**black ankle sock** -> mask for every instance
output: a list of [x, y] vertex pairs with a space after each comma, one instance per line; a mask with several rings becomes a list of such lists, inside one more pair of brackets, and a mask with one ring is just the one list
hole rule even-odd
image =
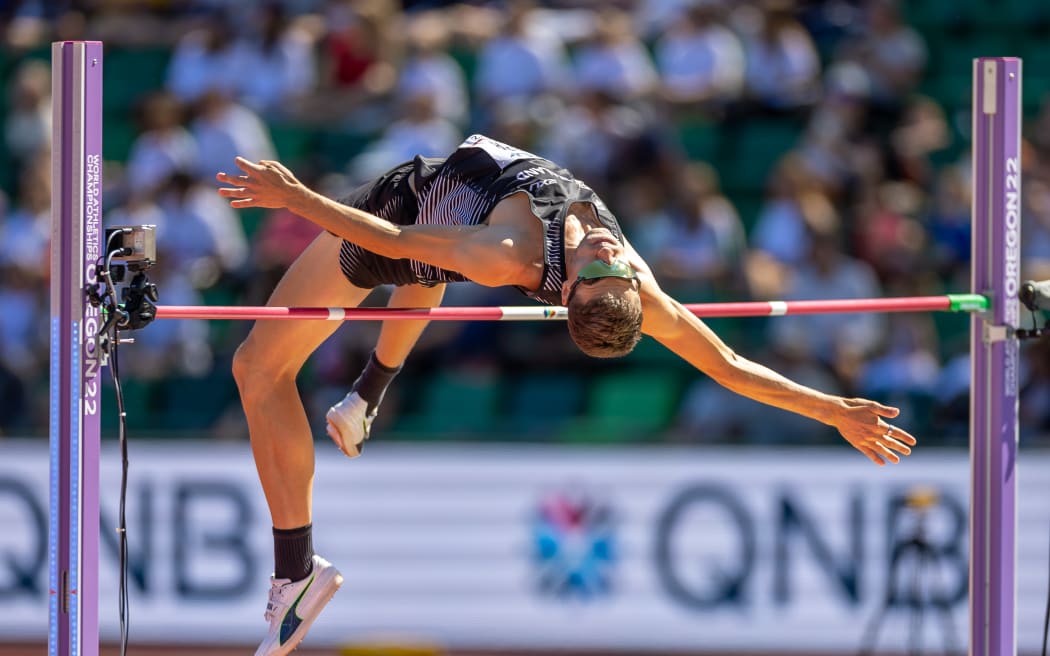
[[393, 368], [386, 366], [377, 360], [374, 350], [370, 356], [365, 368], [354, 383], [352, 389], [358, 393], [368, 404], [369, 412], [374, 412], [382, 401], [388, 386], [401, 369], [401, 367]]
[[305, 578], [311, 573], [313, 566], [312, 523], [302, 527], [291, 529], [281, 529], [273, 528], [275, 561], [274, 572], [274, 577], [278, 579], [289, 579], [293, 581], [298, 581]]

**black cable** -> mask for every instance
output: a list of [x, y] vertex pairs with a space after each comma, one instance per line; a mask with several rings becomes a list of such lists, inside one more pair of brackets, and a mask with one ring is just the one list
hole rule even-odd
[[105, 284], [105, 290], [101, 299], [103, 311], [111, 315], [103, 324], [99, 337], [104, 330], [112, 334], [106, 335], [110, 370], [114, 386], [119, 419], [118, 426], [118, 442], [121, 450], [122, 468], [119, 497], [117, 534], [118, 532], [118, 610], [120, 629], [120, 656], [126, 656], [127, 651], [130, 622], [128, 584], [128, 575], [129, 567], [126, 522], [126, 500], [129, 463], [127, 441], [126, 411], [119, 373], [118, 347], [120, 343], [118, 322], [109, 320], [121, 312], [112, 280], [111, 263], [114, 256], [128, 254], [124, 248], [111, 250], [112, 240], [123, 231], [114, 231], [107, 238], [106, 254], [103, 265], [99, 267], [97, 275]]
[[120, 447], [122, 464], [118, 512], [118, 560], [119, 564], [118, 607], [120, 626], [120, 655], [126, 656], [129, 635], [128, 552], [126, 521], [126, 501], [129, 463], [127, 442], [126, 413], [119, 372], [117, 328], [113, 337], [110, 356], [110, 369], [113, 381], [119, 419], [118, 428], [118, 440]]

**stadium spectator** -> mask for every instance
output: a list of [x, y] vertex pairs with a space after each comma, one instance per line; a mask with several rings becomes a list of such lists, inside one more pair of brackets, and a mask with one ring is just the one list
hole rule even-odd
[[235, 101], [227, 91], [215, 89], [207, 92], [198, 101], [196, 114], [189, 127], [197, 147], [196, 175], [202, 179], [209, 179], [236, 155], [250, 156], [259, 159], [273, 159], [277, 156], [268, 125], [251, 109]]
[[0, 398], [0, 431], [20, 429], [25, 430], [45, 425], [47, 414], [46, 396], [36, 393], [47, 377], [49, 353], [49, 332], [41, 327], [40, 310], [48, 305], [47, 287], [48, 279], [50, 227], [50, 159], [46, 151], [38, 151], [20, 171], [17, 194], [11, 207], [7, 207], [6, 197], [0, 203], [0, 303], [5, 310], [0, 315], [0, 389], [12, 396]]
[[236, 88], [239, 99], [246, 106], [265, 116], [280, 118], [294, 111], [303, 99], [316, 85], [315, 36], [303, 23], [291, 20], [280, 2], [271, 0], [260, 7], [254, 32], [249, 36], [240, 40], [237, 47], [237, 65], [240, 71], [252, 71], [257, 73], [238, 75]]
[[806, 225], [820, 220], [820, 216], [833, 211], [833, 206], [818, 181], [809, 174], [796, 154], [789, 154], [777, 164], [767, 184], [766, 194], [751, 234], [753, 248], [782, 264], [795, 265], [802, 263], [808, 255], [810, 248], [810, 233]]
[[[851, 250], [861, 259], [873, 267], [885, 288], [890, 289], [899, 286], [910, 287], [912, 282], [928, 269], [927, 261], [929, 249], [926, 240], [926, 231], [918, 219], [925, 197], [921, 189], [909, 182], [893, 181], [865, 188], [863, 196], [853, 209], [853, 237], [855, 244]], [[894, 293], [906, 293], [898, 289]]]
[[248, 244], [240, 219], [221, 199], [216, 199], [213, 185], [199, 182], [188, 172], [178, 171], [171, 175], [157, 197], [157, 204], [163, 217], [157, 228], [157, 242], [164, 244], [169, 260], [167, 266], [189, 273], [195, 287], [206, 288], [214, 285], [222, 274], [236, 272], [247, 262]]
[[[199, 26], [183, 35], [176, 43], [168, 66], [166, 86], [181, 103], [194, 103], [206, 92], [213, 89], [239, 89], [240, 78], [247, 72], [240, 67], [237, 39], [231, 16], [224, 10], [215, 9], [201, 16]], [[264, 71], [250, 71], [251, 75], [261, 75]]]
[[51, 230], [51, 176], [50, 155], [49, 151], [41, 150], [23, 164], [19, 172], [18, 189], [10, 208], [6, 196], [0, 198], [0, 264], [20, 270], [22, 274], [42, 285], [46, 283], [48, 272], [47, 268]]
[[37, 153], [49, 147], [51, 139], [51, 76], [50, 67], [45, 63], [38, 60], [27, 60], [19, 65], [7, 90], [8, 107], [4, 120], [4, 134], [7, 150], [15, 166], [26, 166], [29, 160]]
[[403, 118], [390, 124], [377, 139], [351, 163], [351, 174], [354, 179], [360, 181], [373, 177], [400, 163], [410, 160], [417, 155], [436, 157], [452, 150], [464, 137], [454, 123], [439, 115], [436, 108], [437, 100], [429, 91], [419, 90], [402, 100]]
[[871, 101], [875, 109], [886, 113], [891, 119], [901, 109], [903, 100], [916, 88], [926, 64], [927, 54], [924, 40], [914, 29], [902, 22], [896, 0], [873, 0], [868, 3], [861, 38], [844, 41], [845, 47], [842, 55], [858, 62], [867, 72], [871, 85]]
[[653, 56], [661, 79], [662, 99], [683, 112], [702, 110], [718, 112], [728, 104], [738, 100], [742, 94], [745, 71], [745, 59], [743, 47], [739, 39], [722, 18], [722, 7], [713, 0], [702, 0], [682, 12], [680, 19], [672, 22], [656, 42]]
[[891, 398], [906, 405], [908, 397], [932, 397], [940, 375], [939, 346], [932, 316], [920, 314], [890, 314], [886, 320], [886, 337], [880, 348], [863, 366], [858, 381], [858, 393], [883, 398]]
[[430, 11], [415, 17], [406, 17], [408, 55], [402, 65], [397, 88], [397, 97], [402, 103], [425, 94], [433, 98], [435, 111], [438, 116], [457, 125], [466, 125], [470, 117], [470, 104], [465, 76], [461, 67], [447, 51], [451, 36], [449, 28], [441, 13]]
[[966, 173], [958, 165], [941, 168], [936, 179], [926, 221], [931, 243], [930, 267], [945, 280], [955, 282], [959, 288], [966, 288], [971, 253], [971, 202], [970, 183]]
[[893, 177], [909, 181], [924, 188], [933, 187], [935, 175], [935, 167], [933, 156], [948, 147], [952, 140], [951, 131], [943, 108], [929, 97], [919, 96], [908, 100], [899, 123], [893, 127], [888, 137], [889, 159], [888, 167]]
[[743, 292], [743, 286], [738, 284], [740, 263], [746, 248], [744, 229], [735, 207], [720, 191], [717, 174], [710, 165], [699, 163], [693, 163], [683, 168], [675, 185], [678, 197], [673, 214], [674, 220], [663, 244], [657, 249], [654, 269], [671, 293], [683, 297], [703, 294], [708, 297], [714, 290]]
[[[852, 383], [858, 373], [857, 368], [862, 359], [872, 354], [881, 344], [884, 319], [881, 315], [857, 313], [787, 316], [770, 323], [768, 338], [772, 348], [795, 359], [821, 362], [828, 366], [845, 382]], [[881, 288], [874, 271], [865, 263], [846, 254], [842, 247], [841, 226], [837, 214], [827, 217], [826, 223], [810, 226], [810, 252], [807, 260], [788, 272], [784, 300], [835, 298], [869, 298], [881, 295]]]
[[629, 14], [613, 6], [604, 6], [595, 13], [595, 28], [591, 38], [579, 46], [574, 63], [575, 85], [581, 90], [603, 94], [622, 102], [645, 98], [658, 87], [659, 78], [646, 47], [634, 32]]
[[198, 169], [199, 155], [198, 144], [184, 124], [184, 109], [175, 96], [165, 91], [158, 91], [147, 96], [143, 101], [140, 112], [142, 131], [132, 144], [125, 171], [126, 187], [137, 193], [153, 193], [177, 171], [193, 171]]
[[811, 37], [793, 15], [789, 4], [775, 2], [773, 7], [764, 12], [758, 11], [753, 7], [745, 6], [736, 10], [736, 22], [742, 26], [743, 40], [747, 63], [746, 74], [746, 90], [749, 101], [763, 111], [792, 112], [812, 105], [818, 99], [820, 74], [820, 61]]
[[567, 57], [564, 45], [557, 33], [543, 29], [534, 18], [538, 12], [532, 0], [516, 0], [508, 4], [501, 31], [483, 44], [478, 52], [475, 80], [476, 99], [482, 108], [491, 108], [503, 102], [527, 102], [539, 95], [567, 90]]
[[392, 92], [397, 82], [398, 72], [395, 62], [403, 45], [398, 37], [400, 29], [393, 26], [397, 18], [392, 2], [385, 0], [365, 2], [350, 0], [330, 0], [324, 6], [322, 16], [325, 31], [319, 39], [317, 58], [319, 74], [316, 89], [300, 102], [297, 117], [305, 123], [344, 126], [350, 126], [360, 131], [366, 131], [381, 123], [384, 101]]

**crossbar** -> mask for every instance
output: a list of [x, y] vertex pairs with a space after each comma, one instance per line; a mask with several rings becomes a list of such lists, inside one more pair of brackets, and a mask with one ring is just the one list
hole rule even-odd
[[[255, 320], [326, 320], [331, 321], [376, 320], [482, 321], [564, 320], [568, 317], [566, 308], [559, 306], [515, 306], [404, 308], [277, 307], [261, 306], [157, 306], [157, 319]], [[989, 308], [988, 298], [979, 294], [956, 294], [939, 296], [822, 300], [687, 304], [683, 307], [700, 318], [775, 316], [842, 313], [913, 312], [939, 311], [952, 312], [983, 312]]]

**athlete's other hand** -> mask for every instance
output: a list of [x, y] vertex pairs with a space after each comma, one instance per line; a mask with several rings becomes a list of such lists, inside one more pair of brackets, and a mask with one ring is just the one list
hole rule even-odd
[[302, 193], [304, 186], [289, 169], [279, 162], [271, 160], [260, 160], [257, 164], [238, 156], [234, 161], [243, 174], [233, 175], [222, 172], [216, 173], [216, 180], [229, 186], [218, 189], [220, 196], [233, 199], [229, 204], [235, 208], [257, 207], [266, 208], [280, 208], [287, 207], [294, 197]]
[[878, 465], [883, 466], [886, 462], [899, 463], [902, 455], [909, 455], [917, 440], [905, 430], [887, 423], [884, 419], [894, 418], [899, 415], [900, 409], [883, 405], [873, 401], [853, 398], [843, 400], [841, 409], [829, 423], [835, 426], [848, 442]]

